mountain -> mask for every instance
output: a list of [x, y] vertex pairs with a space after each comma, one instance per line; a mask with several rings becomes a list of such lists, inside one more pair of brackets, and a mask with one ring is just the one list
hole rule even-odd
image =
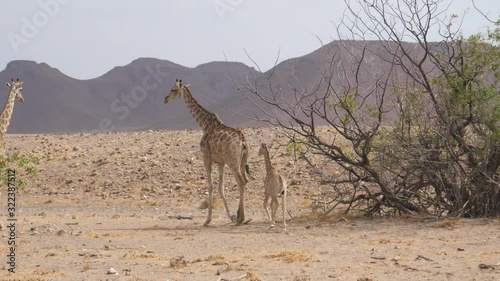
[[[8, 133], [63, 133], [160, 129], [174, 129], [197, 128], [198, 126], [181, 100], [166, 105], [162, 102], [177, 78], [181, 79], [186, 83], [191, 84], [192, 93], [202, 106], [215, 113], [228, 125], [242, 127], [262, 125], [241, 115], [264, 114], [257, 109], [262, 103], [251, 103], [237, 91], [241, 81], [251, 81], [252, 77], [269, 77], [275, 86], [279, 85], [283, 92], [285, 101], [294, 102], [293, 88], [302, 87], [310, 92], [314, 90], [332, 60], [336, 64], [341, 63], [342, 53], [339, 43], [335, 41], [311, 53], [301, 57], [285, 60], [264, 74], [240, 62], [212, 62], [190, 68], [169, 61], [152, 58], [139, 58], [124, 66], [118, 66], [101, 76], [94, 79], [84, 80], [75, 79], [44, 63], [38, 63], [31, 61], [11, 61], [0, 74], [0, 81], [5, 82], [18, 78], [24, 82], [23, 89], [24, 103], [16, 102], [10, 127]], [[367, 54], [368, 72], [376, 75], [385, 71], [377, 56], [383, 54], [385, 48], [378, 42], [370, 43], [374, 53]], [[9, 90], [4, 86], [0, 93], [4, 102]]]
[[[246, 119], [226, 109], [241, 103], [241, 98], [226, 72], [228, 68], [235, 73], [242, 73], [251, 69], [243, 64], [234, 62], [215, 62], [204, 64], [194, 68], [189, 68], [167, 61], [150, 58], [140, 58], [127, 65], [116, 67], [98, 78], [87, 80], [78, 80], [70, 77], [44, 63], [38, 63], [31, 61], [11, 61], [0, 74], [0, 81], [6, 82], [18, 78], [24, 82], [23, 89], [24, 103], [16, 102], [8, 133], [47, 133], [92, 132], [111, 130], [122, 131], [134, 130], [194, 128], [198, 126], [181, 100], [166, 105], [162, 102], [177, 78], [192, 84], [192, 93], [200, 103], [209, 110], [217, 113], [227, 124], [238, 126], [248, 123]], [[4, 103], [8, 94], [8, 89], [5, 85], [0, 94]]]

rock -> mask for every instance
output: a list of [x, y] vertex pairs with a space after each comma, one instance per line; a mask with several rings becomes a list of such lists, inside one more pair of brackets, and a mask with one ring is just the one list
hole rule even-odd
[[107, 274], [119, 275], [119, 274], [114, 268], [110, 268], [107, 270]]

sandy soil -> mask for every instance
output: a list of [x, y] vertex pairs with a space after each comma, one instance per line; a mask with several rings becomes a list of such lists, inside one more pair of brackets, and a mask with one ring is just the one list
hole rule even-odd
[[[0, 280], [297, 280], [500, 280], [500, 223], [500, 219], [440, 220], [421, 218], [364, 219], [334, 215], [324, 219], [311, 214], [312, 199], [329, 187], [318, 184], [311, 170], [303, 162], [294, 163], [283, 147], [273, 154], [274, 164], [292, 181], [287, 202], [290, 214], [286, 230], [279, 221], [276, 228], [270, 229], [262, 205], [263, 194], [262, 179], [265, 173], [263, 161], [257, 154], [259, 142], [284, 143], [277, 131], [269, 129], [244, 129], [251, 147], [250, 164], [255, 180], [249, 183], [246, 195], [246, 219], [253, 219], [249, 224], [237, 226], [230, 222], [219, 202], [210, 227], [202, 227], [207, 214], [204, 205], [206, 194], [206, 179], [199, 150], [200, 131], [155, 131], [126, 133], [55, 135], [9, 135], [6, 140], [10, 151], [31, 152], [43, 159], [37, 165], [39, 179], [29, 180], [27, 188], [18, 191], [16, 198], [16, 273], [8, 273], [9, 229], [0, 230]], [[237, 190], [232, 175], [227, 173], [225, 186], [231, 209], [235, 213], [237, 206]], [[0, 220], [7, 226], [7, 196], [2, 191], [0, 209]]]

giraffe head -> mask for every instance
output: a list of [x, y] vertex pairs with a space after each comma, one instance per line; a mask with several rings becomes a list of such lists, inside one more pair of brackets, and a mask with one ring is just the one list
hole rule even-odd
[[184, 97], [184, 94], [187, 88], [189, 88], [190, 85], [184, 85], [182, 84], [182, 80], [177, 80], [177, 78], [175, 84], [172, 88], [167, 96], [165, 97], [164, 102], [164, 103], [168, 103], [171, 101], [181, 97]]
[[265, 153], [267, 150], [267, 145], [264, 143], [262, 143], [259, 150], [258, 155], [261, 156], [265, 155]]
[[6, 84], [9, 88], [11, 92], [13, 92], [14, 95], [16, 99], [20, 100], [21, 103], [22, 101], [23, 103], [24, 99], [22, 95], [22, 86], [23, 82], [18, 79], [15, 82], [13, 78], [10, 83], [8, 81]]

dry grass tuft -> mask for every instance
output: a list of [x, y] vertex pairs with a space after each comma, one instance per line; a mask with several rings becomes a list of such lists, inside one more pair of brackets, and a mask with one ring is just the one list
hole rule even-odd
[[[137, 254], [131, 254], [130, 253], [122, 255], [122, 258], [125, 258], [133, 260], [137, 259], [141, 259], [158, 260], [166, 260], [167, 258], [163, 256], [156, 255], [150, 254], [143, 254], [145, 253]], [[172, 263], [172, 260], [171, 261]]]
[[43, 275], [41, 276], [48, 275], [63, 275], [62, 272], [57, 271], [53, 269], [48, 269], [43, 267], [39, 267], [41, 268], [38, 268], [33, 271], [33, 275]]
[[138, 206], [163, 206], [161, 205], [165, 202], [158, 200], [145, 199], [147, 200], [143, 200], [139, 201]]
[[326, 215], [322, 212], [310, 212], [312, 213], [307, 213], [300, 216], [294, 217], [295, 222], [296, 221], [303, 222], [315, 221], [326, 222], [335, 222], [347, 220], [352, 220], [361, 218], [364, 216], [361, 214], [351, 214], [353, 213], [346, 214], [342, 212], [330, 212], [330, 213]]
[[184, 256], [177, 256], [179, 257], [175, 257], [170, 260], [170, 267], [173, 268], [178, 269], [182, 268], [187, 267], [188, 263], [185, 259]]
[[220, 254], [215, 254], [217, 255], [212, 255], [207, 258], [206, 261], [213, 262], [219, 262], [227, 260], [225, 258], [225, 257]]
[[262, 281], [262, 280], [259, 276], [252, 272], [247, 272], [246, 276], [241, 280], [244, 281]]
[[447, 228], [452, 229], [458, 225], [459, 223], [460, 225], [460, 221], [456, 220], [451, 220], [445, 219], [445, 220], [437, 222], [435, 225], [436, 227], [443, 228]]
[[49, 199], [45, 201], [41, 204], [47, 205], [53, 203], [53, 200], [51, 199]]
[[310, 207], [313, 205], [313, 201], [309, 199], [305, 198], [307, 199], [301, 199], [297, 202], [297, 206], [302, 209], [307, 209], [309, 208], [313, 210], [312, 212], [316, 211], [312, 208]]
[[379, 239], [378, 242], [378, 243], [383, 244], [390, 244], [391, 242], [391, 240], [386, 238], [381, 238], [383, 239]]
[[80, 270], [80, 272], [85, 272], [89, 270], [91, 268], [89, 264], [85, 264]]
[[310, 260], [311, 257], [308, 249], [297, 249], [293, 250], [285, 250], [279, 251], [275, 253], [264, 256], [266, 258], [282, 258], [285, 262], [289, 263], [296, 262], [304, 262]]
[[69, 200], [61, 199], [51, 198], [46, 200], [42, 202], [41, 203], [41, 204], [46, 205], [71, 205], [71, 201]]
[[[213, 208], [221, 208], [223, 207], [223, 203], [221, 199], [217, 196], [216, 197], [214, 193], [213, 202]], [[205, 198], [200, 204], [198, 208], [199, 209], [207, 209], [208, 207], [208, 198]]]
[[98, 238], [102, 235], [101, 233], [96, 231], [91, 230], [89, 231], [84, 232], [84, 235], [87, 236], [94, 238]]

